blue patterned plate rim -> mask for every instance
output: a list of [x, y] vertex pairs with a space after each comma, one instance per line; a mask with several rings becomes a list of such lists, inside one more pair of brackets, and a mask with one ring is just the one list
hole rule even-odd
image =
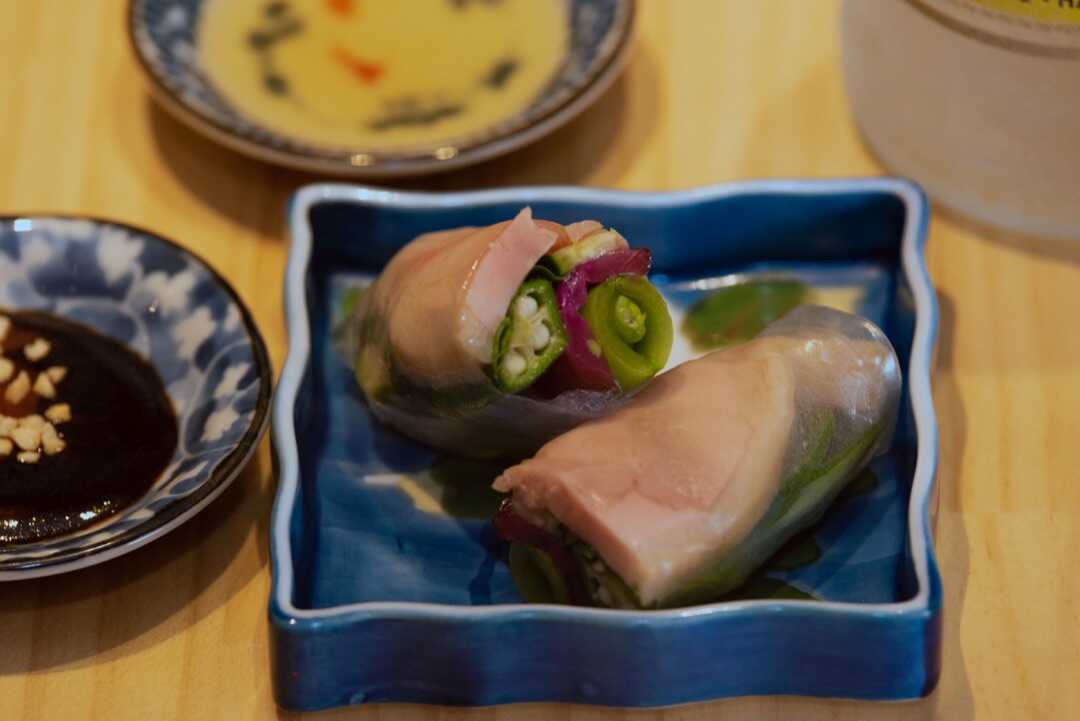
[[[359, 177], [382, 178], [429, 174], [468, 166], [503, 155], [542, 138], [579, 115], [608, 89], [626, 65], [633, 43], [636, 20], [636, 0], [616, 0], [617, 18], [601, 46], [600, 60], [591, 70], [588, 79], [572, 92], [559, 92], [555, 101], [534, 117], [525, 119], [522, 113], [474, 134], [458, 145], [462, 138], [412, 150], [393, 151], [324, 147], [301, 141], [261, 128], [258, 134], [244, 133], [181, 98], [146, 57], [139, 43], [140, 26], [138, 12], [144, 0], [129, 0], [127, 16], [128, 39], [134, 55], [151, 85], [154, 94], [171, 113], [189, 126], [206, 133], [214, 140], [234, 150], [270, 162], [301, 170]], [[448, 157], [441, 153], [449, 143], [455, 152]]]
[[[89, 215], [46, 212], [0, 214], [0, 223], [22, 220], [39, 221], [85, 221], [100, 227], [113, 227], [133, 233], [151, 242], [161, 244], [200, 266], [237, 307], [252, 349], [259, 386], [253, 417], [239, 442], [210, 472], [207, 481], [201, 484], [199, 490], [176, 500], [149, 518], [120, 533], [94, 544], [59, 552], [43, 560], [0, 562], [0, 581], [25, 579], [58, 574], [98, 564], [136, 549], [169, 532], [194, 516], [219, 496], [241, 472], [256, 450], [269, 425], [273, 374], [265, 344], [250, 312], [230, 283], [198, 254], [155, 232], [133, 224]], [[78, 532], [106, 528], [114, 516], [110, 516], [97, 525]]]
[[[501, 622], [516, 618], [588, 620], [600, 625], [661, 624], [672, 619], [722, 615], [742, 615], [758, 611], [794, 613], [807, 618], [932, 616], [941, 597], [931, 591], [938, 578], [929, 517], [935, 485], [938, 454], [938, 432], [931, 391], [930, 374], [940, 313], [924, 258], [929, 212], [927, 197], [916, 183], [899, 177], [816, 180], [763, 180], [738, 182], [674, 191], [652, 192], [558, 186], [525, 187], [449, 193], [424, 193], [345, 184], [311, 184], [297, 191], [290, 202], [289, 221], [292, 240], [285, 276], [285, 305], [289, 340], [286, 360], [273, 401], [272, 440], [280, 471], [270, 527], [272, 583], [269, 604], [271, 622], [292, 631], [323, 630], [371, 618], [396, 619], [454, 619], [464, 622]], [[633, 611], [544, 604], [503, 604], [468, 606], [396, 601], [363, 602], [316, 609], [296, 607], [292, 599], [294, 572], [289, 526], [299, 491], [298, 445], [294, 426], [294, 406], [311, 351], [305, 287], [313, 240], [308, 220], [309, 210], [318, 203], [343, 202], [385, 207], [437, 210], [478, 204], [556, 202], [581, 202], [656, 209], [745, 194], [768, 195], [836, 195], [870, 192], [889, 193], [901, 200], [906, 212], [901, 248], [902, 268], [912, 290], [917, 318], [907, 378], [918, 447], [908, 509], [908, 535], [918, 589], [910, 599], [884, 604], [794, 600], [736, 600], [668, 610]]]

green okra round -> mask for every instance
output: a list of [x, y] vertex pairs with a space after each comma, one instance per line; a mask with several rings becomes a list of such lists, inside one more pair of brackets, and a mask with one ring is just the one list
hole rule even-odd
[[491, 371], [496, 386], [506, 393], [518, 393], [526, 389], [542, 375], [563, 352], [567, 345], [567, 334], [561, 319], [557, 299], [551, 282], [543, 278], [533, 278], [523, 283], [512, 300], [506, 315], [495, 334]]

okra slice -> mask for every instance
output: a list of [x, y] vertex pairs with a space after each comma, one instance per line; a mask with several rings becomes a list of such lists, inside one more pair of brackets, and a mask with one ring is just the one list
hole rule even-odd
[[511, 302], [509, 309], [496, 334], [493, 351], [492, 372], [496, 386], [506, 393], [519, 393], [527, 388], [560, 356], [567, 346], [567, 338], [552, 283], [542, 278], [533, 278], [522, 284]]

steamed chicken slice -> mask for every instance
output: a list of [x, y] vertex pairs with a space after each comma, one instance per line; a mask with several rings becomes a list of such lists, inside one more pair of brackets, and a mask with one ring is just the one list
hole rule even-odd
[[[382, 422], [430, 446], [472, 457], [522, 456], [538, 449], [546, 440], [623, 402], [620, 397], [566, 396], [561, 402], [532, 397], [511, 390], [521, 384], [526, 388], [565, 348], [564, 330], [553, 286], [544, 278], [527, 279], [538, 265], [551, 275], [551, 250], [560, 246], [572, 254], [586, 245], [593, 251], [598, 235], [617, 236], [602, 249], [618, 248], [622, 237], [611, 231], [601, 235], [596, 221], [584, 221], [567, 226], [535, 218], [526, 206], [514, 219], [483, 227], [467, 227], [425, 234], [402, 247], [351, 309], [338, 337], [339, 347], [351, 358], [355, 376], [372, 413]], [[502, 328], [498, 351], [493, 347]]]
[[547, 225], [533, 221], [530, 209], [525, 208], [511, 221], [482, 228], [463, 228], [423, 235], [403, 248], [389, 263], [363, 304], [375, 304], [375, 311], [386, 324], [396, 361], [407, 374], [441, 385], [488, 382], [481, 366], [490, 360], [493, 337], [517, 289], [537, 261], [553, 246], [559, 234]]
[[513, 220], [481, 228], [467, 227], [423, 235], [404, 247], [389, 263], [365, 303], [374, 303], [386, 322], [397, 360], [409, 374], [429, 380], [441, 378], [445, 385], [485, 381], [481, 367], [491, 361], [493, 337], [515, 293], [539, 259], [554, 248], [572, 245], [584, 235], [603, 228], [597, 221], [582, 221], [565, 227], [555, 222], [533, 219], [531, 209], [526, 206]]
[[781, 354], [767, 353], [715, 354], [682, 365], [655, 379], [646, 389], [615, 415], [587, 423], [549, 443], [533, 458], [504, 472], [495, 482], [497, 490], [514, 493], [514, 508], [527, 517], [550, 513], [590, 545], [636, 591], [642, 603], [651, 604], [702, 569], [718, 552], [742, 539], [762, 517], [779, 488], [781, 469], [795, 414], [795, 386], [792, 362]]

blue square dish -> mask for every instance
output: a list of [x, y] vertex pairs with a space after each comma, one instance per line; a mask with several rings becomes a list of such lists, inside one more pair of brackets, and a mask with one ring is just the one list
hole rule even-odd
[[[270, 602], [274, 690], [280, 706], [300, 710], [382, 701], [475, 705], [551, 701], [627, 706], [659, 706], [738, 695], [781, 694], [900, 700], [927, 695], [939, 679], [942, 593], [929, 530], [938, 449], [929, 378], [938, 310], [923, 258], [928, 211], [922, 191], [903, 179], [865, 179], [845, 181], [752, 182], [668, 193], [639, 193], [573, 188], [529, 188], [433, 195], [337, 185], [310, 185], [295, 196], [290, 210], [293, 242], [286, 277], [289, 352], [272, 410], [280, 479], [270, 532], [273, 581]], [[333, 340], [333, 325], [345, 291], [377, 272], [400, 246], [424, 231], [489, 223], [510, 217], [524, 205], [554, 221], [596, 218], [654, 252], [654, 279], [678, 315], [703, 292], [736, 278], [778, 272], [806, 279], [823, 302], [852, 309], [882, 325], [902, 360], [906, 399], [892, 447], [795, 550], [768, 566], [749, 596], [691, 608], [638, 612], [521, 603], [488, 520], [495, 498], [486, 489], [494, 470], [440, 456], [374, 423]]]

